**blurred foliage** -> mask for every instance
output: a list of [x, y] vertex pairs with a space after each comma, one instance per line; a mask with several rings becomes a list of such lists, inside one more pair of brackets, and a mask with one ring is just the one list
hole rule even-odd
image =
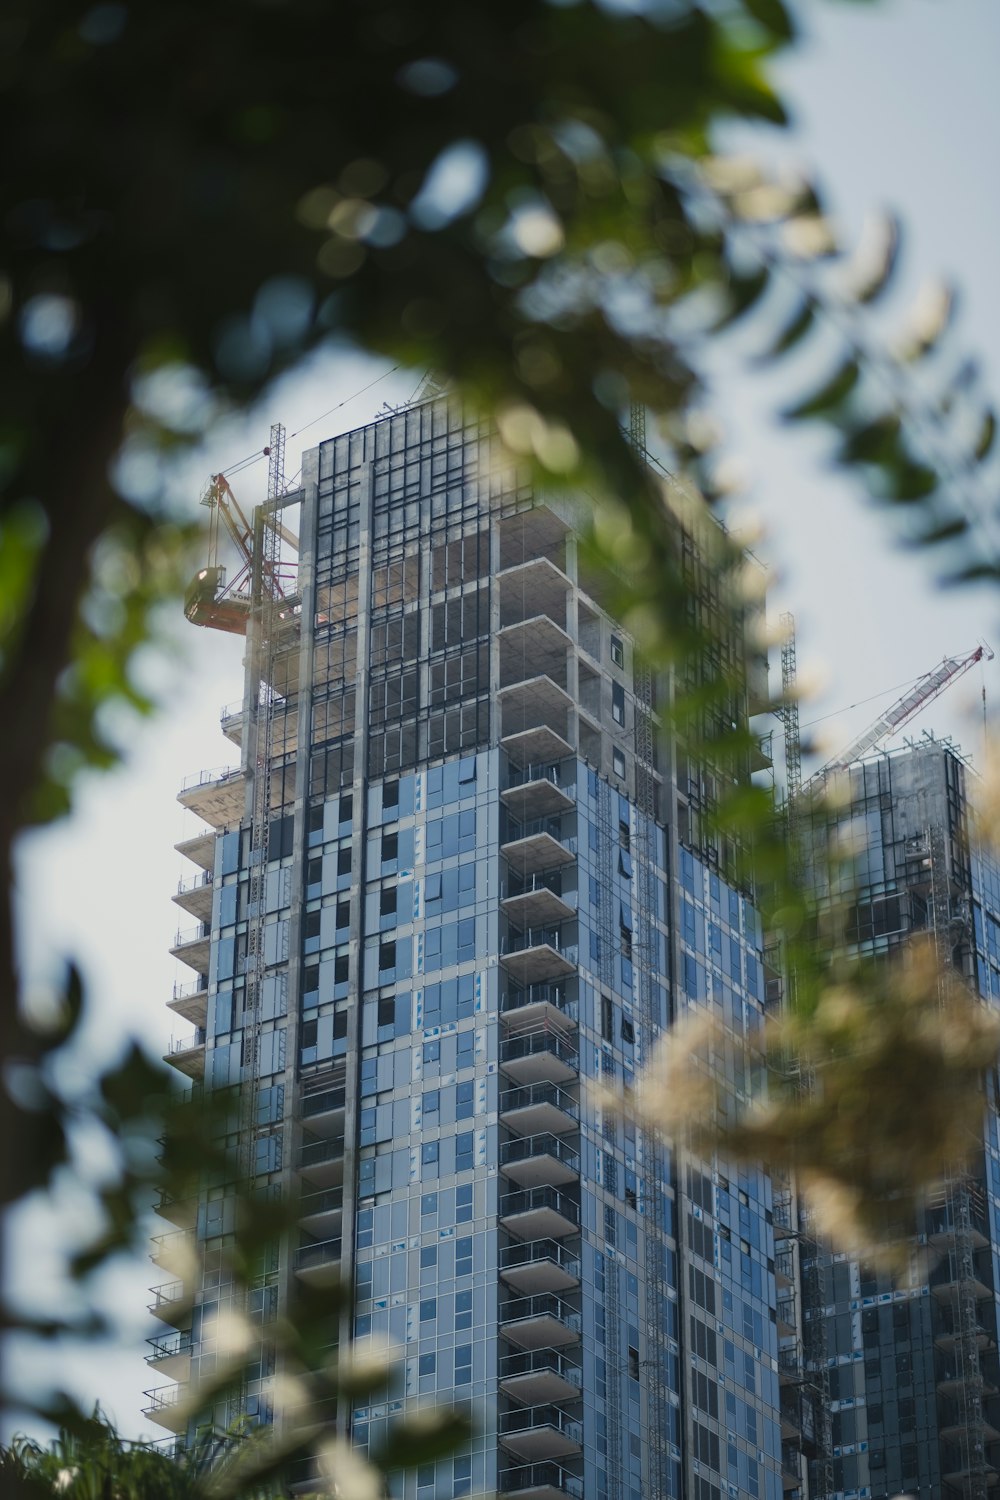
[[[787, 327], [765, 354], [771, 360], [817, 336], [828, 338], [832, 374], [789, 415], [832, 422], [843, 436], [838, 455], [884, 497], [906, 502], [912, 535], [951, 542], [957, 572], [995, 569], [969, 528], [958, 479], [992, 454], [994, 418], [976, 398], [974, 370], [925, 400], [900, 373], [927, 363], [945, 335], [951, 300], [930, 298], [893, 354], [871, 342], [863, 312], [886, 293], [895, 259], [896, 233], [856, 257], [839, 257], [815, 186], [767, 182], [757, 168], [711, 155], [712, 129], [730, 118], [786, 124], [766, 65], [795, 36], [795, 13], [778, 0], [705, 8], [688, 0], [654, 0], [628, 8], [528, 0], [470, 5], [409, 0], [318, 6], [313, 1], [80, 5], [66, 0], [14, 0], [4, 10], [0, 126], [16, 147], [5, 160], [0, 264], [0, 509], [6, 569], [0, 702], [21, 724], [6, 784], [14, 826], [62, 809], [74, 769], [109, 757], [98, 710], [111, 699], [137, 700], [127, 668], [154, 601], [171, 591], [182, 537], [163, 508], [157, 460], [198, 437], [225, 403], [246, 400], [331, 336], [446, 375], [495, 410], [510, 441], [552, 474], [626, 501], [640, 529], [660, 530], [656, 488], [636, 464], [619, 425], [631, 402], [644, 402], [669, 432], [679, 461], [712, 494], [712, 458], [700, 450], [686, 412], [699, 393], [699, 357], [708, 339], [766, 306], [768, 327], [787, 302]], [[114, 578], [101, 570], [96, 542], [122, 529], [133, 568]], [[81, 639], [82, 622], [98, 615], [97, 641]]]
[[[122, 1497], [135, 1494], [194, 1495], [221, 1500], [282, 1492], [281, 1485], [313, 1479], [319, 1491], [381, 1498], [384, 1470], [426, 1462], [454, 1449], [472, 1431], [466, 1414], [458, 1410], [407, 1411], [392, 1426], [387, 1443], [366, 1461], [335, 1438], [337, 1401], [355, 1401], [389, 1389], [396, 1376], [391, 1351], [354, 1343], [340, 1350], [340, 1333], [351, 1299], [335, 1275], [306, 1282], [295, 1277], [290, 1302], [278, 1317], [266, 1316], [252, 1291], [273, 1285], [278, 1245], [299, 1224], [299, 1201], [252, 1192], [230, 1143], [241, 1115], [238, 1090], [183, 1092], [134, 1045], [115, 1065], [96, 1075], [72, 1066], [84, 1012], [80, 980], [71, 973], [62, 1013], [48, 1017], [45, 1027], [24, 1025], [10, 1071], [24, 1148], [18, 1155], [17, 1195], [48, 1184], [59, 1190], [61, 1170], [72, 1164], [79, 1184], [90, 1190], [96, 1212], [88, 1235], [74, 1246], [68, 1270], [82, 1296], [64, 1297], [50, 1318], [15, 1317], [18, 1329], [53, 1345], [65, 1335], [97, 1340], [115, 1331], [99, 1311], [98, 1279], [114, 1255], [147, 1250], [151, 1203], [176, 1223], [194, 1223], [199, 1192], [223, 1183], [234, 1206], [234, 1232], [224, 1238], [224, 1261], [213, 1269], [228, 1291], [228, 1304], [201, 1327], [211, 1372], [177, 1390], [177, 1422], [201, 1427], [196, 1443], [182, 1457], [181, 1477], [171, 1479], [163, 1453], [121, 1441], [101, 1416], [87, 1417], [68, 1393], [56, 1389], [36, 1409], [37, 1414], [65, 1429], [54, 1451], [21, 1440], [0, 1453], [0, 1475], [52, 1477], [53, 1471], [80, 1466], [81, 1476], [70, 1497], [108, 1494], [89, 1478], [96, 1463], [114, 1470]], [[243, 1390], [265, 1355], [281, 1369], [283, 1421], [233, 1432], [215, 1428], [212, 1414]], [[173, 1279], [177, 1313], [202, 1278], [200, 1238], [180, 1232], [157, 1248], [158, 1263]], [[89, 1171], [73, 1148], [79, 1130], [88, 1133], [87, 1159], [102, 1165]]]
[[[22, 1436], [15, 1436], [8, 1446], [0, 1448], [0, 1481], [9, 1500], [130, 1500], [204, 1500], [210, 1475], [224, 1468], [238, 1443], [226, 1444], [206, 1435], [177, 1459], [153, 1445], [123, 1440], [98, 1407], [90, 1417], [76, 1416], [48, 1446]], [[269, 1500], [280, 1493], [274, 1484], [260, 1483], [244, 1487], [244, 1500]]]
[[[767, 65], [796, 36], [795, 10], [776, 0], [698, 6], [691, 0], [653, 0], [630, 7], [540, 0], [367, 0], [357, 3], [154, 0], [90, 5], [61, 0], [9, 0], [0, 19], [0, 128], [7, 143], [0, 203], [0, 701], [4, 787], [0, 832], [7, 895], [0, 924], [1, 1013], [10, 1087], [0, 1093], [0, 1131], [25, 1147], [8, 1155], [0, 1200], [49, 1186], [81, 1121], [107, 1134], [117, 1166], [97, 1189], [103, 1224], [75, 1264], [82, 1283], [141, 1235], [141, 1210], [152, 1188], [184, 1192], [184, 1174], [213, 1170], [204, 1137], [138, 1050], [72, 1093], [57, 1059], [71, 1045], [82, 998], [73, 979], [63, 1020], [47, 1035], [18, 1022], [9, 876], [12, 841], [22, 828], [65, 811], [79, 769], [113, 761], [109, 707], [148, 708], [134, 676], [135, 657], [190, 561], [191, 531], [166, 502], [160, 477], [171, 456], [200, 439], [227, 405], [248, 401], [311, 350], [338, 339], [441, 374], [492, 412], [507, 445], [546, 485], [589, 496], [589, 561], [604, 572], [604, 593], [653, 663], [679, 673], [669, 720], [692, 765], [709, 767], [719, 786], [705, 824], [728, 841], [732, 866], [757, 887], [769, 926], [795, 961], [794, 1047], [822, 1038], [835, 1058], [847, 1055], [824, 1022], [824, 966], [810, 942], [808, 898], [768, 791], [752, 785], [737, 660], [760, 628], [745, 560], [707, 516], [723, 492], [721, 456], [705, 411], [701, 367], [712, 340], [757, 329], [768, 366], [810, 351], [821, 371], [785, 416], [830, 428], [836, 457], [957, 580], [996, 575], [999, 566], [983, 501], [994, 473], [996, 424], [972, 364], [951, 351], [951, 296], [929, 292], [895, 340], [883, 341], [874, 318], [892, 286], [899, 232], [887, 224], [869, 247], [841, 252], [814, 183], [771, 180], [754, 165], [712, 154], [716, 127], [731, 119], [787, 124]], [[622, 426], [639, 404], [673, 455], [674, 477], [641, 463]], [[339, 1380], [305, 1346], [293, 1351], [307, 1385]], [[933, 1091], [948, 1069], [914, 1064], [911, 1088]], [[706, 649], [722, 638], [737, 654], [706, 674]], [[871, 1004], [883, 997], [879, 975], [856, 980]], [[696, 535], [703, 562], [693, 565], [683, 538]]]
[[[927, 1190], [949, 1182], [982, 1152], [983, 1077], [1000, 1052], [1000, 1017], [980, 1004], [959, 976], [943, 973], [929, 939], [915, 940], [891, 961], [859, 958], [833, 963], [817, 1005], [808, 1018], [797, 1012], [771, 1018], [759, 1034], [736, 1037], [713, 1014], [696, 1011], [674, 1028], [648, 1066], [635, 1093], [627, 1098], [605, 1092], [600, 1101], [706, 1157], [766, 1163], [776, 1175], [797, 1184], [814, 1235], [897, 1276], [912, 1267], [913, 1237]], [[728, 1074], [745, 1102], [739, 1105], [724, 1082]]]

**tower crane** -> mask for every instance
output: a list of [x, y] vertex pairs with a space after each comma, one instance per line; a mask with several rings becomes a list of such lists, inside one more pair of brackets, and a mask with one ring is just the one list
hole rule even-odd
[[[255, 540], [253, 524], [247, 518], [224, 473], [212, 475], [201, 501], [212, 513], [209, 531], [209, 562], [197, 574], [185, 596], [185, 616], [194, 624], [246, 636], [252, 603]], [[266, 544], [261, 547], [261, 589], [272, 600], [283, 601], [294, 591], [295, 566], [272, 558], [273, 547]], [[218, 562], [220, 522], [233, 542], [241, 560], [235, 576], [227, 583], [225, 570]], [[264, 514], [263, 525], [297, 553], [298, 537], [281, 522], [276, 503]], [[271, 457], [271, 446], [263, 450], [264, 456]]]
[[899, 731], [923, 709], [979, 662], [994, 660], [994, 651], [985, 643], [981, 643], [977, 648], [961, 656], [946, 657], [934, 668], [920, 679], [843, 751], [827, 762], [803, 784], [800, 795], [815, 789], [820, 781], [832, 772], [845, 769], [859, 760], [885, 738]]

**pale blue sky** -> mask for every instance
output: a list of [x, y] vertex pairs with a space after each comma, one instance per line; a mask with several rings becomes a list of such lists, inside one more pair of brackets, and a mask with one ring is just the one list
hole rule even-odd
[[[834, 212], [847, 233], [857, 233], [868, 208], [889, 205], [901, 212], [907, 230], [901, 289], [910, 295], [924, 276], [948, 273], [963, 289], [959, 334], [991, 372], [991, 388], [1000, 392], [1000, 293], [998, 287], [1000, 116], [994, 102], [1000, 51], [1000, 9], [995, 0], [896, 0], [878, 7], [813, 0], [799, 8], [810, 17], [807, 42], [780, 68], [781, 83], [799, 118], [793, 153], [805, 164], [817, 163]], [[133, 733], [126, 768], [84, 788], [72, 823], [31, 840], [19, 864], [26, 936], [35, 958], [73, 951], [81, 960], [96, 1003], [94, 1043], [112, 1048], [126, 1029], [161, 1051], [174, 1021], [164, 1007], [174, 977], [189, 978], [166, 954], [175, 928], [190, 922], [168, 899], [186, 870], [171, 846], [196, 824], [173, 800], [184, 775], [239, 758], [218, 730], [218, 708], [241, 695], [241, 642], [177, 624], [177, 659], [164, 715]], [[755, 550], [775, 567], [772, 607], [793, 609], [799, 624], [800, 661], [822, 663], [829, 681], [825, 696], [802, 719], [835, 710], [927, 670], [945, 654], [971, 648], [981, 635], [1000, 646], [998, 597], [985, 592], [945, 595], [933, 589], [924, 561], [888, 546], [885, 519], [872, 513], [847, 481], [824, 470], [822, 437], [776, 432], [769, 415], [791, 376], [765, 377], [726, 358], [716, 373], [716, 409], [755, 477], [751, 498], [768, 523], [769, 535]], [[106, 1358], [60, 1359], [58, 1373], [84, 1400], [102, 1399], [129, 1433], [154, 1431], [140, 1415], [142, 1387], [161, 1383], [142, 1364], [146, 1287], [166, 1278], [145, 1262], [109, 1277], [109, 1299], [122, 1313], [127, 1342]], [[204, 462], [206, 473], [265, 443], [270, 421], [283, 420], [290, 433], [386, 368], [351, 357], [290, 382]], [[39, 1214], [15, 1237], [25, 1294], [49, 1305], [64, 1224]], [[384, 400], [401, 401], [413, 393], [415, 379], [396, 376], [289, 444], [289, 471], [296, 469], [301, 447], [372, 418]], [[971, 693], [957, 689], [921, 721], [981, 749], [976, 717], [980, 678], [970, 673]], [[842, 740], [864, 725], [878, 704], [832, 720]], [[1000, 664], [987, 677], [989, 694], [1000, 705]], [[248, 499], [265, 478], [262, 465], [247, 478]], [[764, 156], [773, 150], [766, 133], [755, 145]], [[192, 503], [204, 476], [192, 468]], [[48, 1353], [40, 1376], [53, 1377]]]

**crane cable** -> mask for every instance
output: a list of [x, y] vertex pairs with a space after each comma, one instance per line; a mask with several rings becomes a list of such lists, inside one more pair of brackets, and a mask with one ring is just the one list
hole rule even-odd
[[[288, 437], [295, 437], [357, 399], [382, 381], [402, 368], [401, 364], [396, 364], [361, 388], [312, 419], [294, 432], [290, 433]], [[268, 455], [268, 449], [254, 451], [221, 470], [228, 478], [259, 462]]]

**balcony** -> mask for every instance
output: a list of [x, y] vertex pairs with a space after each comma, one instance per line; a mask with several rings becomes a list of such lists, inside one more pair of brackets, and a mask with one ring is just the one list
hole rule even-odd
[[500, 1477], [500, 1492], [514, 1500], [583, 1500], [583, 1480], [553, 1463], [540, 1463], [507, 1470]]
[[529, 929], [552, 926], [575, 917], [576, 912], [555, 887], [559, 880], [550, 875], [534, 875], [524, 883], [516, 882], [514, 887], [501, 901], [500, 906], [510, 922], [519, 929]]
[[220, 722], [223, 734], [236, 745], [241, 746], [243, 735], [243, 701], [239, 700], [222, 707], [220, 711]]
[[190, 1230], [195, 1227], [197, 1219], [197, 1198], [193, 1196], [184, 1198], [180, 1198], [162, 1189], [158, 1199], [154, 1206], [154, 1212], [181, 1228]]
[[[957, 1231], [952, 1206], [945, 1202], [937, 1204], [928, 1210], [928, 1244], [938, 1251], [946, 1251], [955, 1245]], [[989, 1227], [988, 1220], [980, 1194], [970, 1193], [971, 1200], [967, 1233], [971, 1246], [976, 1250], [985, 1249], [989, 1243]]]
[[189, 1417], [187, 1405], [188, 1389], [186, 1385], [169, 1385], [144, 1392], [148, 1404], [143, 1407], [143, 1414], [153, 1421], [177, 1434], [182, 1432], [186, 1429]]
[[779, 1385], [793, 1385], [801, 1382], [804, 1374], [803, 1358], [800, 1349], [796, 1347], [779, 1348], [778, 1355], [778, 1367]]
[[779, 1292], [786, 1291], [795, 1285], [795, 1270], [793, 1256], [789, 1249], [780, 1249], [776, 1247], [775, 1254], [775, 1269], [776, 1285]]
[[[949, 1316], [935, 1335], [935, 1347], [946, 1353], [958, 1353], [961, 1347], [963, 1336], [957, 1317]], [[977, 1348], [982, 1352], [996, 1347], [995, 1333], [977, 1322], [972, 1332]]]
[[781, 1393], [780, 1417], [782, 1440], [793, 1441], [809, 1458], [816, 1457], [818, 1442], [815, 1403], [807, 1393], [786, 1388]]
[[207, 976], [209, 968], [211, 929], [206, 923], [201, 923], [197, 926], [177, 931], [170, 951], [173, 956], [183, 962], [203, 976]]
[[341, 1084], [307, 1096], [302, 1100], [302, 1118], [311, 1134], [327, 1138], [343, 1134], [345, 1111], [345, 1087]]
[[573, 809], [575, 802], [572, 791], [559, 785], [554, 768], [550, 766], [531, 769], [501, 792], [501, 800], [517, 820], [525, 822], [543, 818], [559, 817]]
[[548, 817], [525, 823], [513, 824], [511, 836], [501, 847], [501, 852], [506, 859], [512, 873], [525, 882], [531, 877], [543, 871], [557, 869], [576, 862], [576, 839], [563, 837], [561, 819]]
[[510, 1243], [500, 1249], [499, 1274], [505, 1284], [524, 1296], [566, 1291], [580, 1285], [581, 1268], [578, 1255], [570, 1251], [566, 1245], [555, 1239], [542, 1239], [534, 1241]]
[[168, 1052], [163, 1056], [165, 1061], [195, 1081], [203, 1081], [205, 1072], [205, 1032], [200, 1028], [193, 1035], [171, 1040]]
[[192, 1345], [191, 1333], [187, 1330], [179, 1330], [161, 1337], [154, 1337], [147, 1340], [150, 1350], [146, 1357], [146, 1362], [152, 1369], [173, 1379], [183, 1381], [189, 1377]]
[[781, 1241], [795, 1238], [797, 1232], [791, 1200], [786, 1195], [781, 1198], [775, 1198], [773, 1210], [773, 1231], [776, 1244]]
[[506, 1076], [521, 1085], [531, 1085], [544, 1082], [558, 1084], [575, 1081], [579, 1071], [579, 1057], [577, 1048], [566, 1040], [564, 1035], [556, 1029], [545, 1028], [535, 1031], [517, 1033], [502, 1040], [500, 1046], [500, 1065]]
[[175, 850], [183, 856], [207, 871], [213, 870], [215, 858], [216, 830], [212, 828], [205, 828], [198, 833], [175, 844]]
[[318, 1237], [329, 1235], [339, 1225], [342, 1218], [343, 1202], [343, 1187], [334, 1187], [303, 1195], [299, 1201], [298, 1216], [298, 1224], [309, 1233]]
[[207, 869], [180, 881], [173, 897], [175, 903], [203, 924], [209, 924], [211, 920], [214, 880], [212, 870]]
[[543, 763], [559, 763], [574, 754], [573, 745], [547, 725], [542, 724], [535, 727], [514, 732], [503, 737], [500, 742], [510, 761], [518, 767], [526, 767]]
[[499, 1438], [502, 1445], [517, 1457], [530, 1462], [550, 1460], [579, 1454], [582, 1443], [582, 1424], [555, 1406], [545, 1405], [500, 1413]]
[[539, 1349], [504, 1355], [499, 1362], [499, 1385], [504, 1394], [526, 1405], [571, 1401], [580, 1398], [582, 1386], [582, 1371], [576, 1363], [555, 1349]]
[[172, 1011], [200, 1029], [204, 1029], [207, 1024], [208, 992], [207, 975], [201, 974], [197, 979], [186, 984], [174, 984], [172, 997], [166, 1004]]
[[[943, 1280], [931, 1285], [931, 1293], [938, 1303], [953, 1306], [957, 1303], [960, 1293], [970, 1294], [977, 1303], [986, 1300], [992, 1300], [992, 1290], [974, 1271], [971, 1276], [958, 1277], [954, 1272], [955, 1279]], [[950, 1274], [945, 1270], [944, 1275]]]
[[151, 1244], [150, 1257], [154, 1264], [178, 1278], [185, 1279], [194, 1272], [197, 1264], [197, 1253], [194, 1238], [190, 1231], [180, 1229], [152, 1237]]
[[577, 949], [575, 944], [563, 946], [560, 927], [541, 927], [510, 935], [500, 954], [500, 961], [514, 983], [521, 987], [553, 981], [574, 974], [577, 964]]
[[803, 1467], [802, 1458], [796, 1446], [787, 1444], [782, 1444], [782, 1487], [785, 1494], [800, 1490], [803, 1482]]
[[503, 1174], [521, 1187], [558, 1186], [577, 1181], [579, 1177], [580, 1161], [578, 1152], [565, 1141], [549, 1133], [536, 1136], [522, 1137], [504, 1142], [500, 1151], [500, 1167]]
[[[942, 1442], [961, 1444], [968, 1435], [968, 1420], [964, 1413], [960, 1401], [938, 1411], [938, 1433]], [[985, 1440], [989, 1445], [1000, 1439], [1000, 1432], [994, 1424], [995, 1416], [991, 1421], [992, 1413], [984, 1412], [982, 1432]]]
[[182, 805], [217, 830], [238, 826], [244, 816], [246, 785], [244, 772], [241, 766], [227, 766], [197, 773], [186, 779], [176, 798]]
[[541, 1083], [504, 1090], [500, 1097], [500, 1121], [509, 1129], [523, 1136], [546, 1134], [562, 1135], [579, 1127], [579, 1107], [567, 1092], [552, 1084]]
[[499, 1308], [499, 1325], [504, 1338], [522, 1349], [559, 1349], [579, 1342], [581, 1334], [581, 1316], [559, 1297], [548, 1294], [514, 1299]]
[[[956, 1360], [955, 1364], [947, 1367], [939, 1372], [936, 1383], [936, 1391], [943, 1396], [957, 1398], [961, 1396], [966, 1384], [966, 1379], [962, 1371], [960, 1361]], [[998, 1387], [987, 1379], [982, 1382], [981, 1390], [984, 1397], [992, 1397], [998, 1393]]]
[[319, 1187], [328, 1187], [341, 1184], [343, 1180], [344, 1164], [344, 1137], [342, 1133], [334, 1136], [306, 1140], [301, 1146], [298, 1161], [298, 1169], [301, 1176]]
[[520, 683], [528, 678], [546, 677], [562, 687], [566, 686], [566, 662], [573, 643], [566, 631], [552, 619], [542, 613], [502, 627], [498, 635], [500, 658], [500, 686], [504, 688]]
[[498, 689], [497, 698], [502, 712], [501, 740], [544, 726], [564, 741], [568, 730], [570, 712], [575, 709], [574, 701], [562, 685], [545, 675], [539, 675]]
[[502, 1227], [509, 1233], [525, 1240], [545, 1238], [562, 1238], [579, 1233], [580, 1204], [549, 1185], [502, 1194], [499, 1204], [499, 1219]]
[[567, 1000], [564, 987], [557, 984], [538, 984], [524, 988], [512, 987], [501, 995], [500, 1010], [507, 1026], [508, 1034], [541, 1027], [558, 1028], [568, 1031], [577, 1026], [577, 1007], [575, 1002]]
[[189, 1287], [184, 1281], [176, 1280], [149, 1289], [154, 1300], [147, 1309], [155, 1316], [169, 1325], [181, 1329], [189, 1322], [191, 1311], [191, 1295]]
[[338, 1279], [342, 1252], [342, 1240], [340, 1236], [304, 1246], [296, 1251], [294, 1263], [295, 1274], [306, 1283], [318, 1282], [323, 1283]]
[[504, 568], [496, 575], [496, 582], [499, 590], [501, 628], [545, 614], [560, 628], [566, 623], [566, 595], [571, 586], [568, 576], [548, 558], [538, 555]]
[[[949, 1455], [942, 1459], [943, 1478], [945, 1482], [963, 1496], [974, 1492], [969, 1489], [971, 1470], [969, 1454], [956, 1447], [952, 1447]], [[995, 1464], [987, 1459], [985, 1465], [985, 1484], [992, 1491], [997, 1487], [999, 1475]]]

